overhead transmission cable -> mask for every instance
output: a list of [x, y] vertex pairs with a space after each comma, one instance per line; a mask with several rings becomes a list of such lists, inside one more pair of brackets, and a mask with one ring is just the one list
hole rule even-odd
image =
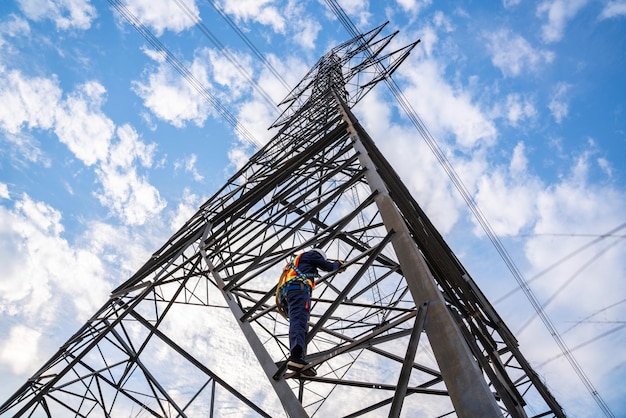
[[[622, 229], [626, 228], [626, 223], [624, 223], [604, 234], [598, 235], [594, 235], [596, 238], [573, 251], [569, 254], [555, 262], [526, 281], [527, 285], [538, 279], [552, 270], [580, 253], [586, 249], [598, 243], [607, 238], [612, 237], [626, 238], [626, 236], [615, 235], [615, 233]], [[496, 300], [495, 299], [494, 305], [499, 303], [521, 290], [518, 286]], [[583, 236], [585, 235], [579, 234], [573, 236]]]
[[[573, 280], [589, 266], [598, 260], [601, 256], [620, 243], [620, 241], [614, 241], [607, 246], [591, 256], [591, 258], [584, 263], [564, 282], [555, 290], [551, 296], [542, 303], [542, 308], [545, 309], [549, 304], [553, 302], [560, 293], [568, 286], [573, 282]], [[537, 317], [534, 315], [530, 318], [519, 328], [518, 333], [520, 333], [526, 329], [533, 321]]]
[[599, 314], [608, 310], [609, 309], [624, 303], [626, 302], [626, 298], [619, 301], [609, 305], [593, 313], [578, 321], [573, 325], [569, 328], [564, 331], [563, 334], [564, 334], [570, 331], [581, 324], [585, 322], [588, 322], [588, 320]]
[[207, 0], [208, 2], [229, 25], [265, 66], [285, 88], [287, 92], [291, 91], [291, 87], [264, 55], [252, 42], [247, 36], [231, 18], [219, 7], [214, 0]]
[[221, 42], [182, 0], [174, 0], [175, 2], [187, 15], [201, 31], [219, 50], [223, 54], [224, 54], [246, 80], [257, 91], [267, 104], [269, 109], [276, 114], [278, 109], [277, 105], [266, 91], [251, 77], [249, 73], [239, 61], [239, 59], [224, 46]]
[[147, 40], [180, 75], [182, 75], [199, 94], [210, 104], [214, 107], [217, 111], [234, 129], [243, 139], [260, 149], [261, 144], [238, 120], [221, 102], [218, 98], [213, 95], [186, 67], [164, 44], [159, 41], [144, 24], [119, 0], [109, 0], [109, 2], [116, 10], [123, 17]]
[[[608, 418], [615, 416], [609, 408], [583, 370], [558, 332], [551, 320], [543, 309], [518, 268], [473, 198], [434, 138], [399, 88], [394, 80], [390, 77], [385, 77], [384, 80], [396, 99], [431, 150], [461, 195], [499, 254], [523, 291], [564, 355], [598, 405]], [[360, 32], [336, 0], [325, 0], [327, 4], [335, 14], [353, 38], [360, 36]], [[365, 53], [370, 53], [368, 48]]]
[[[575, 346], [571, 349], [572, 351], [580, 349], [590, 344], [595, 342], [600, 339], [608, 336], [622, 329], [626, 328], [626, 323], [620, 322], [616, 322], [621, 324], [602, 333], [594, 337]], [[549, 363], [562, 357], [564, 354], [560, 353], [540, 363], [537, 367], [542, 367]]]

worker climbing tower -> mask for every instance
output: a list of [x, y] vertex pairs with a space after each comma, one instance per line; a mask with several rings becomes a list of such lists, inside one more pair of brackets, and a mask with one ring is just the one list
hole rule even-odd
[[[564, 412], [519, 350], [517, 341], [350, 110], [377, 83], [388, 78], [418, 43], [388, 52], [394, 34], [383, 36], [384, 25], [332, 49], [307, 74], [282, 103], [285, 109], [273, 126], [279, 132], [185, 223], [139, 270], [111, 293], [110, 298], [0, 409], [2, 416], [161, 417], [257, 416], [324, 417], [354, 416], [564, 417]], [[315, 246], [323, 248], [330, 258], [345, 260], [346, 271], [321, 275], [313, 292], [307, 359], [317, 371], [317, 376], [305, 376], [286, 369], [288, 323], [276, 310], [274, 295], [277, 280], [284, 265], [297, 253]]]

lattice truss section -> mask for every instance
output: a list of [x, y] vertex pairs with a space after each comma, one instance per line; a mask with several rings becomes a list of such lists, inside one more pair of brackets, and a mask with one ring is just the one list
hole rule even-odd
[[[455, 412], [426, 335], [419, 335], [428, 316], [428, 304], [418, 306], [409, 291], [403, 270], [390, 244], [395, 232], [385, 226], [374, 200], [378, 192], [370, 187], [353, 142], [358, 139], [365, 147], [438, 284], [505, 416], [562, 416], [561, 409], [521, 354], [513, 336], [349, 110], [369, 86], [392, 72], [409, 51], [402, 49], [399, 56], [382, 53], [390, 38], [377, 38], [382, 27], [333, 49], [307, 76], [285, 101], [292, 106], [277, 122], [280, 132], [216, 193], [134, 275], [112, 292], [110, 300], [0, 409], [0, 414], [38, 416], [275, 416], [284, 414], [284, 394], [273, 395], [272, 387], [285, 382], [308, 416], [384, 416], [400, 403], [404, 416], [455, 416]], [[307, 358], [318, 371], [317, 377], [295, 376], [284, 368], [288, 352], [288, 322], [277, 313], [274, 295], [281, 269], [295, 253], [315, 246], [323, 247], [330, 258], [346, 260], [347, 271], [320, 276], [314, 289]], [[239, 348], [246, 340], [224, 343], [242, 332], [252, 332], [260, 345], [251, 345], [254, 356]], [[373, 72], [350, 93], [349, 83], [380, 64], [386, 70]], [[249, 382], [264, 355], [272, 360], [261, 365], [267, 380]], [[354, 57], [366, 56], [354, 65]]]

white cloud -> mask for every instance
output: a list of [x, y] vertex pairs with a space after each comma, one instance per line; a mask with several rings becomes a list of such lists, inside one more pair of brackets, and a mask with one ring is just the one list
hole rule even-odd
[[270, 26], [276, 33], [285, 33], [286, 22], [281, 12], [274, 5], [276, 0], [224, 0], [222, 7], [224, 11], [228, 14], [234, 15], [236, 20], [247, 22], [251, 21]]
[[537, 6], [537, 15], [540, 17], [547, 17], [547, 21], [542, 27], [542, 38], [546, 43], [556, 42], [562, 39], [567, 24], [590, 0], [549, 0], [543, 2]]
[[528, 70], [533, 71], [537, 71], [543, 63], [551, 63], [555, 56], [552, 52], [533, 48], [526, 39], [505, 29], [501, 29], [488, 35], [488, 47], [492, 55], [492, 63], [501, 70], [505, 76], [517, 76]]
[[298, 23], [293, 26], [298, 29], [294, 34], [294, 40], [297, 44], [306, 49], [311, 49], [315, 48], [315, 42], [319, 33], [322, 29], [321, 24], [316, 20], [305, 18], [301, 18]]
[[167, 204], [161, 197], [158, 190], [148, 182], [147, 178], [139, 174], [134, 163], [137, 159], [145, 168], [150, 166], [155, 145], [146, 145], [140, 141], [136, 132], [128, 124], [118, 128], [117, 135], [120, 141], [111, 144], [107, 160], [99, 165], [96, 169], [96, 173], [103, 187], [102, 192], [97, 192], [96, 196], [103, 205], [107, 207], [125, 223], [131, 225], [140, 225], [145, 223], [148, 219], [162, 211]]
[[[538, 196], [538, 220], [535, 226], [535, 233], [563, 233], [600, 235], [623, 223], [623, 214], [626, 207], [626, 196], [624, 192], [611, 186], [589, 183], [590, 153], [585, 153], [576, 160], [569, 175], [561, 182], [552, 186]], [[609, 259], [591, 266], [591, 272], [585, 272], [584, 276], [597, 278], [603, 285], [587, 286], [587, 282], [576, 283], [571, 287], [572, 297], [562, 300], [574, 300], [576, 294], [585, 294], [585, 298], [577, 298], [580, 309], [579, 315], [598, 306], [598, 300], [612, 300], [614, 290], [620, 288], [619, 283], [626, 268], [623, 255], [608, 253]], [[586, 238], [571, 239], [557, 247], [549, 240], [538, 237], [528, 243], [527, 256], [537, 270], [545, 268], [590, 240]], [[593, 253], [601, 247], [596, 247], [562, 267], [566, 277], [570, 277], [585, 260], [589, 260]], [[561, 285], [558, 281], [542, 280], [539, 285], [545, 292], [553, 292]], [[593, 270], [599, 270], [594, 275]]]
[[[268, 130], [269, 126], [275, 121], [278, 115], [269, 108], [266, 103], [258, 94], [254, 94], [249, 101], [240, 104], [237, 117], [239, 124], [249, 131], [254, 133], [255, 140], [261, 144], [267, 143], [275, 133], [275, 130]], [[273, 68], [289, 70], [281, 74], [288, 86], [295, 86], [308, 70], [309, 66], [298, 57], [287, 57], [283, 62], [272, 54], [267, 57]], [[279, 103], [289, 92], [288, 88], [268, 70], [264, 68], [259, 75], [258, 82], [270, 96], [275, 103]], [[231, 168], [239, 169], [249, 160], [252, 150], [248, 141], [237, 132], [239, 140], [228, 153]]]
[[442, 78], [443, 71], [434, 60], [421, 60], [405, 66], [401, 71], [410, 84], [405, 90], [405, 95], [428, 127], [438, 139], [443, 139], [453, 134], [456, 145], [466, 149], [476, 146], [480, 143], [493, 143], [497, 132], [493, 122], [485, 116], [478, 105], [474, 103], [470, 92], [459, 88], [454, 88]]
[[12, 37], [17, 37], [23, 35], [28, 35], [30, 32], [30, 27], [27, 21], [18, 16], [10, 14], [7, 19], [0, 22], [0, 49], [6, 45], [5, 36]]
[[58, 29], [66, 30], [69, 29], [80, 29], [84, 30], [89, 28], [93, 19], [97, 16], [96, 9], [90, 4], [89, 0], [18, 0], [19, 6], [22, 11], [28, 18], [36, 21], [44, 19], [50, 19], [54, 21]]
[[130, 125], [126, 124], [117, 128], [117, 135], [120, 140], [116, 145], [110, 148], [108, 158], [109, 163], [127, 170], [132, 167], [135, 160], [138, 160], [142, 166], [147, 167], [151, 166], [156, 144], [147, 145], [139, 140], [139, 135]]
[[510, 170], [513, 175], [524, 174], [527, 168], [528, 162], [525, 152], [525, 144], [521, 142], [516, 145], [514, 149], [513, 154], [510, 165]]
[[521, 122], [534, 119], [538, 113], [536, 109], [529, 99], [517, 93], [514, 93], [507, 95], [506, 99], [505, 110], [504, 108], [505, 117], [512, 126], [517, 126]]
[[150, 257], [154, 250], [162, 245], [165, 239], [169, 238], [170, 231], [163, 227], [163, 218], [151, 218], [151, 222], [141, 225], [116, 225], [107, 221], [93, 220], [86, 223], [84, 233], [76, 241], [75, 246], [87, 249], [98, 257], [106, 267], [106, 272], [113, 284], [118, 284], [134, 273]]
[[[200, 65], [201, 62], [210, 62], [211, 66], [211, 74], [214, 81], [227, 89], [227, 93], [220, 96], [222, 101], [232, 101], [239, 98], [252, 87], [249, 80], [253, 80], [252, 64], [252, 60], [250, 56], [230, 51], [228, 55], [214, 50], [205, 49], [196, 53], [196, 60], [193, 65]], [[231, 58], [232, 56], [238, 65], [236, 65]]]
[[8, 134], [3, 138], [0, 138], [0, 143], [4, 139], [7, 144], [5, 151], [9, 155], [11, 156], [10, 161], [13, 166], [19, 166], [26, 167], [31, 163], [38, 163], [47, 168], [51, 166], [51, 158], [43, 152], [39, 147], [40, 145], [33, 136], [25, 133], [21, 133], [16, 135]]
[[103, 86], [96, 82], [88, 82], [78, 87], [66, 100], [59, 104], [56, 115], [55, 131], [60, 141], [66, 145], [85, 165], [89, 166], [105, 159], [108, 151], [109, 144], [115, 128], [114, 123], [102, 112], [100, 108], [104, 102], [105, 90]]
[[626, 16], [626, 1], [622, 0], [618, 1], [611, 1], [606, 4], [602, 11], [600, 15], [600, 19], [608, 19], [617, 17]]
[[428, 25], [421, 29], [419, 36], [419, 39], [422, 39], [420, 44], [421, 48], [424, 52], [425, 56], [429, 57], [433, 55], [433, 51], [436, 50], [436, 45], [438, 40], [438, 36], [436, 30], [432, 26]]
[[[130, 12], [134, 15], [144, 24], [153, 28], [156, 36], [161, 36], [166, 29], [178, 33], [195, 25], [195, 21], [199, 19], [199, 11], [194, 0], [181, 0], [186, 7], [184, 8], [179, 5], [178, 1], [164, 0], [127, 0], [126, 5]], [[191, 16], [187, 15], [189, 11]]]
[[338, 0], [338, 2], [343, 9], [348, 15], [355, 16], [359, 19], [355, 24], [360, 27], [365, 27], [369, 26], [369, 21], [372, 15], [369, 11], [369, 0]]
[[[62, 236], [64, 229], [59, 212], [45, 203], [32, 200], [29, 196], [23, 195], [12, 210], [0, 206], [0, 249], [1, 257], [4, 261], [0, 267], [0, 313], [11, 315], [21, 314], [24, 320], [44, 326], [60, 314], [58, 310], [62, 309], [65, 314], [73, 313], [84, 320], [104, 301], [109, 288], [104, 278], [104, 270], [101, 262], [93, 253], [82, 248], [74, 247]], [[67, 296], [71, 301], [62, 301]]]
[[557, 123], [561, 123], [562, 121], [567, 115], [569, 111], [569, 108], [566, 96], [571, 87], [572, 86], [568, 84], [563, 82], [559, 82], [553, 90], [551, 99], [548, 105], [548, 107], [550, 110]]
[[0, 181], [0, 198], [4, 199], [8, 199], [10, 198], [10, 194], [8, 188], [8, 187], [5, 183], [1, 183]]
[[175, 170], [177, 170], [182, 167], [183, 167], [185, 171], [191, 173], [194, 180], [196, 181], [200, 181], [204, 178], [197, 170], [196, 166], [197, 158], [197, 154], [192, 154], [187, 158], [175, 162], [174, 165]]
[[106, 92], [103, 86], [96, 82], [88, 82], [79, 86], [63, 100], [56, 79], [28, 78], [18, 71], [3, 71], [0, 80], [0, 100], [11, 105], [6, 107], [0, 107], [0, 127], [10, 134], [4, 138], [18, 150], [20, 158], [49, 165], [49, 160], [27, 134], [22, 132], [23, 128], [34, 129], [52, 129], [63, 144], [86, 166], [95, 166], [97, 176], [103, 188], [98, 200], [126, 223], [141, 224], [164, 208], [166, 204], [161, 198], [157, 189], [136, 172], [135, 162], [147, 168], [152, 164], [155, 145], [147, 145], [140, 141], [136, 132], [128, 124], [117, 128], [118, 142], [111, 144], [116, 125], [101, 111]]
[[521, 0], [503, 0], [503, 4], [505, 8], [510, 8], [519, 5], [521, 2]]
[[3, 105], [0, 109], [0, 128], [12, 134], [17, 134], [24, 127], [31, 129], [48, 129], [52, 127], [55, 121], [55, 109], [61, 98], [61, 92], [56, 79], [42, 78], [38, 77], [30, 78], [25, 77], [21, 72], [14, 70], [8, 71], [0, 66], [0, 101]]
[[189, 188], [185, 188], [181, 199], [175, 211], [171, 214], [170, 229], [174, 231], [182, 227], [197, 211], [199, 207], [203, 202], [203, 199], [199, 196], [191, 192]]
[[448, 16], [446, 16], [442, 11], [436, 11], [433, 17], [433, 23], [435, 27], [440, 28], [445, 32], [448, 33], [452, 32], [454, 30], [454, 26]]
[[417, 14], [424, 8], [428, 7], [432, 4], [432, 0], [397, 0], [398, 5], [405, 11]]
[[609, 178], [612, 177], [613, 172], [612, 165], [606, 158], [598, 158], [597, 161], [598, 164], [601, 169]]
[[[536, 211], [536, 197], [544, 187], [538, 179], [528, 175], [526, 171], [527, 162], [524, 143], [519, 143], [515, 148], [508, 167], [501, 166], [492, 168], [483, 172], [477, 184], [476, 202], [497, 235], [516, 235], [524, 228], [534, 223]], [[485, 233], [477, 226], [475, 231], [478, 236]]]
[[[159, 118], [167, 121], [177, 127], [182, 127], [189, 121], [201, 127], [211, 110], [208, 102], [190, 83], [172, 68], [170, 64], [165, 62], [160, 55], [155, 55], [152, 50], [145, 53], [153, 58], [158, 58], [159, 65], [157, 71], [150, 74], [145, 82], [133, 82], [133, 89], [144, 101], [144, 105]], [[190, 71], [203, 87], [210, 90], [211, 86], [208, 81], [208, 70], [204, 61], [197, 57], [191, 66]]]
[[413, 127], [404, 127], [399, 124], [392, 122], [391, 106], [380, 97], [377, 90], [371, 90], [356, 109], [357, 115], [368, 132], [377, 143], [383, 153], [397, 172], [405, 184], [436, 226], [440, 232], [445, 233], [449, 232], [459, 219], [459, 211], [462, 204], [456, 192], [450, 188], [450, 184], [442, 169], [423, 139], [419, 136]]
[[255, 150], [250, 149], [250, 146], [246, 143], [242, 141], [228, 151], [228, 157], [230, 164], [230, 166], [236, 170], [238, 170], [241, 168], [249, 161], [250, 157]]
[[38, 350], [38, 344], [41, 336], [40, 332], [23, 325], [17, 325], [12, 327], [8, 339], [3, 342], [0, 346], [0, 362], [9, 366], [14, 373], [18, 374], [30, 372], [34, 365], [38, 364], [44, 359], [41, 359]]

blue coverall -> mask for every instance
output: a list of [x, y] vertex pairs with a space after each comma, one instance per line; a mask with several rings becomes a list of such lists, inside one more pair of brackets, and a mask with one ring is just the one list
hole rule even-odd
[[[306, 352], [306, 338], [308, 330], [311, 290], [308, 286], [301, 286], [289, 291], [287, 296], [289, 323], [289, 336], [291, 357], [297, 359], [304, 359]], [[328, 261], [316, 251], [309, 251], [302, 254], [298, 262], [297, 268], [299, 272], [308, 277], [314, 278], [318, 273], [318, 268], [327, 272], [338, 270], [341, 266], [340, 261]]]

